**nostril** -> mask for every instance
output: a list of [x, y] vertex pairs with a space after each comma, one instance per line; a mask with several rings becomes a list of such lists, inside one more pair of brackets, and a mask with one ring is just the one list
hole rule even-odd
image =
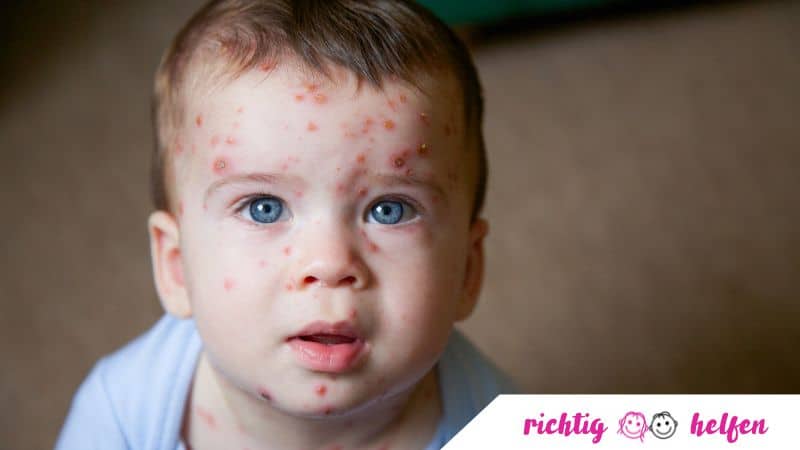
[[313, 283], [317, 281], [317, 278], [313, 276], [306, 276], [303, 281], [304, 281], [305, 284], [309, 284]]
[[349, 285], [355, 284], [356, 280], [357, 279], [353, 276], [348, 276], [344, 278], [341, 281], [342, 284]]

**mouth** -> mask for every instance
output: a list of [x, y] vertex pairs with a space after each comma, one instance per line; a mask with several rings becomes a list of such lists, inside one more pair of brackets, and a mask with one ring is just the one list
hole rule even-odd
[[340, 373], [353, 369], [358, 362], [363, 360], [368, 348], [362, 334], [354, 324], [343, 321], [332, 324], [327, 322], [319, 321], [309, 324], [295, 334], [289, 337], [286, 341], [294, 352], [298, 363], [310, 370], [319, 372]]

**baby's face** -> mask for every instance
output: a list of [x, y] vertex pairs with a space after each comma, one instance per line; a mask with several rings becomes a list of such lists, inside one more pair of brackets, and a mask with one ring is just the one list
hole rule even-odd
[[453, 87], [440, 86], [431, 98], [394, 82], [379, 91], [348, 76], [336, 83], [309, 80], [290, 68], [280, 66], [268, 75], [256, 70], [189, 104], [187, 124], [181, 132], [175, 166], [182, 275], [205, 350], [214, 368], [237, 388], [293, 414], [315, 415], [343, 413], [382, 396], [408, 389], [436, 364], [455, 321], [468, 315], [475, 285], [475, 262], [467, 264], [481, 244], [483, 225], [469, 226], [474, 181], [464, 172], [466, 156], [460, 107]]

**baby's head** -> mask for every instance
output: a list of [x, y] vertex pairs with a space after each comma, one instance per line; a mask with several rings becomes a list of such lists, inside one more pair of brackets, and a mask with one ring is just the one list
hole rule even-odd
[[222, 379], [245, 398], [267, 403], [294, 415], [346, 414], [377, 399], [405, 392], [433, 367], [444, 348], [454, 323], [471, 315], [480, 289], [486, 222], [479, 218], [485, 188], [486, 166], [481, 128], [482, 102], [478, 78], [467, 51], [447, 27], [414, 3], [391, 1], [214, 1], [194, 16], [169, 48], [157, 72], [154, 114], [157, 143], [153, 174], [156, 210], [149, 222], [155, 279], [161, 301], [172, 315], [194, 318], [209, 362]]

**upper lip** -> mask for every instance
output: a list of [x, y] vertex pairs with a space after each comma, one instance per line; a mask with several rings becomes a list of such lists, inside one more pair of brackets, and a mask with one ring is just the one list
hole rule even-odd
[[334, 323], [323, 321], [316, 321], [308, 324], [297, 332], [290, 336], [287, 340], [304, 336], [321, 335], [335, 335], [347, 337], [359, 340], [362, 340], [362, 334], [358, 328], [353, 323], [346, 321], [341, 321]]

